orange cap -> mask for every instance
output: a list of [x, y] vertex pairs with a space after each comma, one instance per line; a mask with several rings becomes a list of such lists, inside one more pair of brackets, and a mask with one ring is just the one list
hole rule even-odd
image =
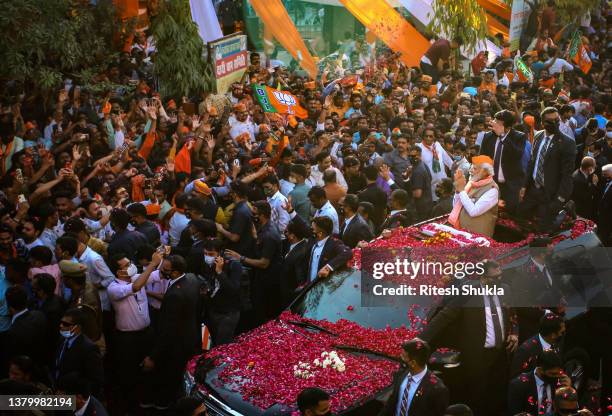
[[241, 103], [239, 103], [234, 106], [234, 111], [237, 112], [246, 112], [247, 110], [245, 104]]
[[209, 115], [214, 116], [218, 116], [218, 112], [217, 108], [213, 106], [214, 107], [209, 108], [208, 111]]
[[36, 127], [31, 121], [27, 121], [29, 122], [26, 122], [24, 126], [26, 131], [33, 129]]
[[472, 163], [475, 164], [482, 164], [486, 163], [491, 165], [495, 164], [494, 163], [493, 159], [488, 156], [484, 155], [480, 155], [472, 157]]
[[421, 77], [421, 81], [432, 82], [432, 77], [428, 75], [422, 75]]
[[172, 99], [168, 101], [167, 106], [168, 109], [176, 109], [176, 102]]
[[194, 188], [195, 192], [200, 193], [206, 195], [211, 195], [212, 192], [208, 185], [203, 181], [205, 180], [199, 179], [201, 180], [197, 180], [194, 184]]
[[310, 82], [305, 82], [304, 85], [305, 89], [310, 90], [314, 90], [315, 88], [315, 82], [313, 81], [308, 81]]

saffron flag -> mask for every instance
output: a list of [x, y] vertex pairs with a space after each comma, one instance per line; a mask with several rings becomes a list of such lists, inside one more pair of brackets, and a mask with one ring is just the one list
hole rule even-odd
[[485, 9], [486, 11], [496, 15], [502, 18], [509, 21], [511, 20], [511, 8], [501, 0], [478, 0], [479, 5]]
[[292, 115], [296, 117], [304, 119], [308, 117], [307, 111], [301, 106], [297, 97], [286, 91], [276, 90], [268, 86], [255, 84], [254, 83], [253, 88], [255, 97], [261, 106], [264, 112], [285, 114]]
[[568, 50], [568, 54], [572, 61], [576, 63], [581, 70], [586, 74], [588, 73], [592, 66], [592, 61], [588, 53], [588, 50], [582, 41], [581, 34], [577, 29], [572, 37]]
[[287, 50], [312, 79], [316, 79], [317, 71], [316, 62], [308, 50], [302, 38], [290, 17], [281, 0], [250, 0], [251, 5], [263, 22], [264, 26], [267, 30], [266, 36], [269, 39], [271, 35]]
[[429, 41], [421, 34], [385, 0], [339, 0], [353, 16], [358, 19], [361, 23], [379, 39], [385, 43], [392, 51], [402, 53], [400, 58], [407, 66], [418, 66], [421, 58], [430, 46]]

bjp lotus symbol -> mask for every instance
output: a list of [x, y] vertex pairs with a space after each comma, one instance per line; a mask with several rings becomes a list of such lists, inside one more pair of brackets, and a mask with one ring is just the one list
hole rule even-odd
[[297, 102], [294, 96], [281, 91], [273, 91], [273, 94], [275, 97], [280, 103], [289, 107], [291, 106], [295, 106]]

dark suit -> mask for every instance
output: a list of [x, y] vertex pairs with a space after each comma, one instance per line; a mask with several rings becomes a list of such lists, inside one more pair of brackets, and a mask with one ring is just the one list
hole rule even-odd
[[572, 176], [574, 169], [574, 160], [576, 152], [576, 144], [572, 139], [559, 132], [553, 135], [544, 158], [543, 170], [544, 184], [540, 189], [534, 182], [533, 175], [537, 168], [536, 162], [542, 141], [547, 137], [546, 131], [539, 131], [534, 138], [534, 144], [524, 183], [526, 190], [524, 198], [519, 208], [519, 214], [526, 218], [532, 218], [534, 213], [541, 220], [540, 227], [544, 230], [550, 229], [553, 220], [564, 204], [558, 197], [568, 201], [571, 197], [573, 187]]
[[[519, 192], [524, 180], [525, 173], [523, 169], [521, 161], [524, 151], [526, 138], [525, 134], [514, 129], [510, 129], [506, 136], [502, 136], [503, 142], [500, 167], [503, 174], [504, 182], [500, 182], [499, 171], [495, 170], [494, 179], [498, 183], [500, 190], [500, 198], [506, 202], [506, 210], [511, 212], [515, 211], [518, 205]], [[486, 155], [495, 161], [495, 153], [498, 137], [493, 131], [484, 134], [480, 150], [480, 155]]]
[[370, 241], [374, 236], [370, 230], [367, 223], [365, 221], [359, 214], [355, 214], [355, 215], [348, 224], [349, 225], [345, 224], [341, 229], [340, 235], [340, 239], [350, 248], [355, 248], [360, 241]]
[[537, 333], [539, 329], [539, 320], [544, 314], [544, 309], [554, 309], [559, 306], [562, 300], [562, 295], [558, 288], [551, 270], [540, 270], [531, 257], [527, 261], [515, 269], [515, 275], [512, 282], [512, 287], [513, 293], [517, 301], [516, 309], [519, 327], [519, 341], [521, 342]]
[[[427, 371], [421, 381], [411, 401], [408, 410], [410, 416], [443, 416], [449, 403], [449, 390], [439, 378], [430, 371]], [[398, 402], [402, 399], [404, 392], [400, 392], [401, 385], [408, 374], [408, 371], [403, 371], [396, 375], [394, 379], [393, 390], [384, 407], [377, 416], [395, 416]]]
[[172, 283], [166, 292], [159, 311], [157, 335], [150, 356], [155, 363], [155, 369], [150, 380], [153, 385], [149, 392], [154, 394], [153, 399], [156, 404], [166, 405], [175, 400], [180, 389], [184, 368], [189, 358], [201, 350], [200, 325], [201, 308], [200, 301], [200, 282], [192, 275], [187, 274]]
[[609, 182], [603, 186], [604, 192], [598, 204], [598, 226], [597, 233], [602, 242], [607, 246], [612, 246], [612, 215], [609, 214], [612, 212], [612, 184]]
[[31, 311], [29, 310], [15, 318], [6, 335], [5, 356], [5, 362], [12, 357], [18, 355], [26, 355], [33, 359], [36, 364], [41, 367], [46, 364], [47, 353], [46, 349], [47, 343], [48, 326], [47, 321], [43, 313], [39, 311]]
[[359, 192], [358, 197], [360, 202], [369, 202], [373, 204], [374, 208], [372, 218], [371, 218], [376, 228], [380, 227], [380, 226], [384, 220], [386, 207], [387, 207], [387, 194], [380, 188], [374, 183], [372, 183], [367, 185], [367, 186], [363, 191]]
[[309, 245], [307, 240], [301, 240], [292, 250], [285, 254], [282, 264], [280, 286], [283, 306], [287, 306], [295, 297], [297, 288], [307, 283], [308, 277], [308, 265], [306, 261], [308, 254], [307, 250]]
[[398, 228], [401, 227], [405, 227], [409, 226], [414, 223], [413, 216], [408, 210], [404, 209], [389, 215], [385, 220], [381, 226], [381, 230]]
[[199, 241], [191, 243], [193, 244], [189, 249], [187, 258], [187, 268], [188, 272], [198, 275], [202, 275], [203, 271], [204, 263], [204, 252], [203, 254], [204, 241]]
[[[503, 397], [498, 394], [504, 390], [503, 382], [507, 364], [505, 349], [501, 348], [485, 348], [486, 334], [486, 311], [484, 307], [484, 296], [476, 295], [472, 296], [462, 295], [453, 298], [433, 316], [425, 328], [420, 337], [436, 347], [447, 346], [458, 348], [461, 353], [461, 367], [464, 377], [466, 392], [466, 402], [475, 412], [477, 416], [495, 414], [503, 405]], [[505, 305], [511, 302], [511, 292], [509, 286], [502, 284], [497, 284], [505, 291], [505, 297], [498, 297], [502, 312], [505, 333], [501, 334], [504, 342], [509, 334], [517, 335], [518, 329], [511, 321], [513, 311]], [[452, 328], [458, 335], [450, 341], [452, 345], [442, 345], [442, 340]], [[479, 287], [479, 282], [469, 282], [464, 285]]]
[[93, 396], [90, 396], [89, 401], [85, 410], [82, 416], [108, 416], [108, 413], [101, 402]]
[[91, 385], [92, 394], [98, 394], [104, 382], [104, 373], [101, 356], [98, 347], [88, 338], [85, 335], [81, 334], [76, 337], [72, 343], [65, 344], [66, 340], [62, 339], [57, 350], [54, 366], [52, 373], [52, 378], [55, 383], [64, 376], [72, 373], [76, 373], [80, 376], [88, 380]]
[[[327, 265], [331, 266], [334, 271], [343, 268], [352, 257], [352, 251], [342, 241], [329, 236], [322, 249], [317, 266], [317, 272]], [[308, 262], [307, 264], [308, 270], [307, 279], [310, 275], [311, 262], [314, 249], [317, 242], [316, 240], [310, 240], [307, 251], [308, 255]]]
[[515, 352], [513, 357], [510, 372], [510, 377], [515, 377], [524, 372], [532, 371], [535, 367], [538, 356], [544, 351], [538, 333], [522, 343]]
[[592, 181], [591, 176], [585, 176], [579, 168], [572, 174], [573, 188], [571, 199], [576, 203], [576, 214], [582, 217], [590, 219], [594, 219], [597, 192], [597, 188]]
[[[508, 389], [508, 399], [507, 416], [513, 416], [522, 412], [526, 412], [532, 415], [544, 414], [547, 408], [538, 409], [538, 391], [534, 373], [533, 370], [528, 372], [523, 373], [511, 380]], [[550, 400], [553, 400], [555, 387], [551, 385], [550, 394]]]

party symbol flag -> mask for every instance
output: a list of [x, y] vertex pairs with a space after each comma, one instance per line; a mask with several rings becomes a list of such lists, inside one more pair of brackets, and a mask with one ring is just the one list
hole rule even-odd
[[588, 73], [592, 65], [592, 61], [589, 55], [586, 47], [582, 41], [580, 30], [576, 30], [573, 35], [568, 50], [568, 54], [572, 61], [576, 63], [581, 70], [586, 74]]
[[514, 61], [514, 65], [516, 69], [518, 77], [521, 82], [526, 82], [533, 83], [534, 76], [531, 70], [519, 56], [517, 53]]
[[292, 115], [299, 118], [304, 119], [308, 117], [308, 113], [300, 104], [298, 99], [292, 94], [286, 91], [276, 90], [268, 86], [256, 84], [253, 87], [255, 97], [265, 112]]

